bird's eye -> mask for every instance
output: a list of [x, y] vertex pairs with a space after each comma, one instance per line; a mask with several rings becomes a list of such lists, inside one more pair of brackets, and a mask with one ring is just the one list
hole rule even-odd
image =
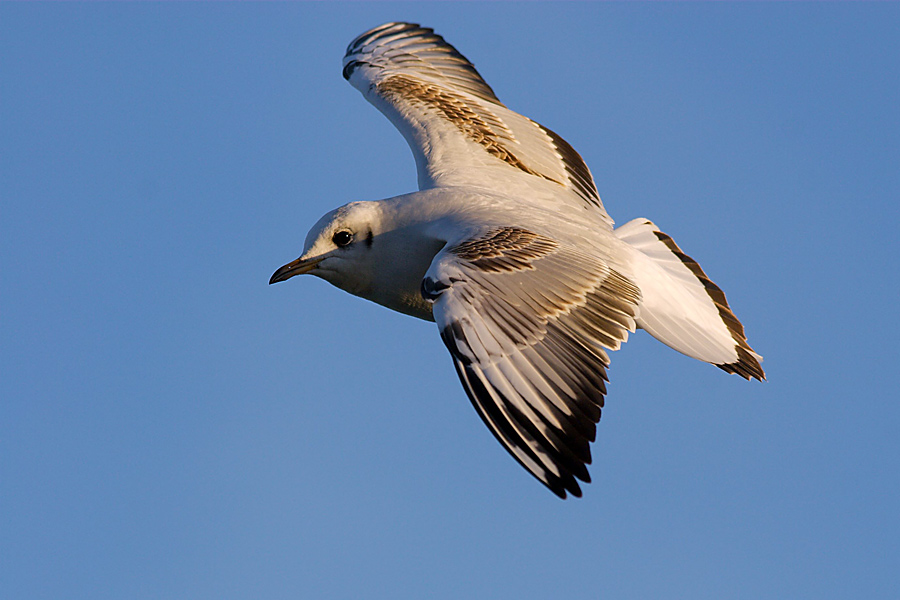
[[350, 244], [353, 240], [353, 236], [351, 232], [346, 230], [341, 230], [334, 233], [332, 240], [335, 245], [339, 247], [344, 247]]

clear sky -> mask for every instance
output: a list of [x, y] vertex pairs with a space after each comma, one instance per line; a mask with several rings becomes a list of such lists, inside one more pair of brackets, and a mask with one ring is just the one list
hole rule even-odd
[[[0, 596], [11, 599], [280, 598], [900, 598], [900, 408], [896, 380], [900, 259], [900, 4], [243, 4], [4, 4], [0, 9]], [[343, 51], [354, 35], [390, 19], [431, 25], [472, 60], [505, 103], [565, 136], [589, 163], [606, 206], [617, 223], [648, 216], [690, 253], [726, 292], [770, 378], [753, 384], [677, 354], [640, 331], [613, 359], [610, 390], [584, 498], [560, 501], [520, 468], [494, 440], [466, 399], [434, 325], [390, 312], [307, 276], [269, 287], [271, 272], [299, 255], [307, 228], [329, 209], [352, 200], [383, 198], [415, 189], [414, 163], [401, 135], [340, 76]]]

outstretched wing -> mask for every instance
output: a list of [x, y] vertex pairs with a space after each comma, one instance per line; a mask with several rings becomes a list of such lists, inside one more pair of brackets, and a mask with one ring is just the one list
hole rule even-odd
[[448, 246], [436, 256], [422, 283], [422, 295], [432, 301], [435, 320], [469, 397], [482, 419], [505, 448], [530, 472], [558, 496], [582, 495], [576, 478], [589, 483], [590, 444], [594, 439], [606, 391], [608, 357], [606, 349], [618, 349], [635, 327], [635, 317], [641, 293], [627, 278], [601, 261], [547, 237], [519, 228], [494, 228], [474, 238]]
[[577, 152], [554, 132], [506, 108], [468, 60], [433, 30], [406, 23], [388, 23], [361, 35], [350, 44], [344, 59], [343, 76], [393, 122], [407, 140], [416, 158], [420, 189], [445, 186], [477, 186], [495, 189], [526, 189], [539, 198], [543, 189], [546, 197], [589, 212], [611, 226], [612, 222], [604, 210], [589, 170]]

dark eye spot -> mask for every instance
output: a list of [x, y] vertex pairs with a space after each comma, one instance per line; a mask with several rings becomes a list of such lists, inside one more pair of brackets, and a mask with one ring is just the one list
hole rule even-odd
[[345, 230], [341, 230], [334, 233], [332, 239], [333, 243], [339, 247], [344, 247], [350, 244], [353, 240], [353, 234], [349, 231]]

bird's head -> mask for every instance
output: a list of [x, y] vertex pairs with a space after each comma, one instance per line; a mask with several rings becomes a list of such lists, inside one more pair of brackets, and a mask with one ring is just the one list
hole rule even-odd
[[270, 279], [270, 284], [284, 281], [296, 275], [307, 273], [317, 276], [347, 291], [358, 295], [370, 285], [375, 258], [373, 250], [375, 236], [380, 234], [381, 210], [377, 202], [352, 202], [326, 214], [308, 231], [303, 252], [299, 258], [279, 268]]

